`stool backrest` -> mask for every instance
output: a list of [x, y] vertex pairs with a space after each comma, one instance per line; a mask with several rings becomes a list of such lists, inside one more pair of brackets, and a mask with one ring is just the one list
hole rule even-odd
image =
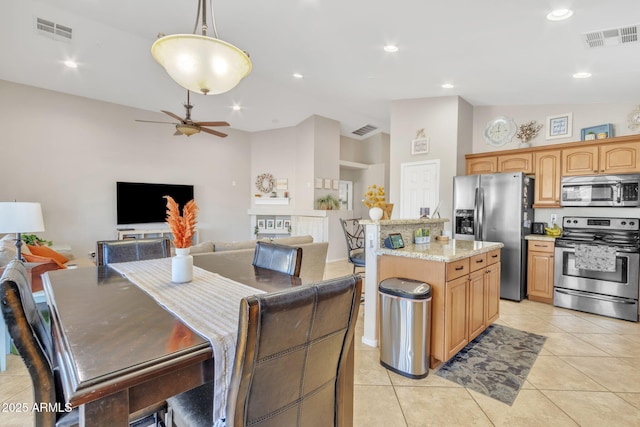
[[255, 249], [253, 263], [254, 266], [282, 272], [299, 278], [302, 258], [302, 248], [267, 242], [257, 241]]
[[154, 238], [150, 239], [129, 239], [121, 240], [97, 241], [96, 260], [98, 266], [107, 265], [112, 263], [134, 261], [171, 257], [171, 246], [169, 238]]

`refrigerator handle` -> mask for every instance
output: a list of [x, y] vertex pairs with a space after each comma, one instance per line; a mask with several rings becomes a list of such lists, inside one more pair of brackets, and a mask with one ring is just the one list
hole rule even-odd
[[478, 225], [478, 235], [477, 240], [482, 241], [484, 240], [484, 231], [485, 219], [484, 221], [485, 213], [485, 208], [484, 189], [480, 187], [479, 192], [479, 197], [478, 216], [479, 220]]
[[474, 211], [474, 240], [482, 240], [478, 237], [481, 236], [481, 223], [480, 212], [482, 207], [481, 192], [481, 188], [475, 188]]

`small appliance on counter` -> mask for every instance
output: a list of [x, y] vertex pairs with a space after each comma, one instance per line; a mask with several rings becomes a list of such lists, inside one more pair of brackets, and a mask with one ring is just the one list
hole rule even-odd
[[543, 235], [545, 234], [545, 227], [547, 227], [547, 223], [543, 222], [533, 222], [532, 229], [532, 234], [536, 234]]

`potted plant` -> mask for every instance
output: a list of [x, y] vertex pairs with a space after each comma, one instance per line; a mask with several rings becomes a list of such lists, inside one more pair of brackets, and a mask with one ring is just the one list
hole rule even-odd
[[332, 194], [326, 194], [328, 195], [316, 199], [315, 205], [316, 209], [323, 210], [338, 210], [340, 206], [339, 200], [335, 198]]
[[428, 228], [419, 228], [415, 231], [414, 236], [414, 240], [415, 244], [420, 244], [429, 243], [430, 241], [430, 229]]

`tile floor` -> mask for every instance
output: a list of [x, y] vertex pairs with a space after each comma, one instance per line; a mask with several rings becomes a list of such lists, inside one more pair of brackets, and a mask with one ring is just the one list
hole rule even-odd
[[[499, 324], [547, 336], [547, 340], [514, 404], [510, 406], [440, 378], [432, 372], [423, 380], [412, 380], [390, 372], [380, 366], [377, 349], [362, 344], [360, 339], [363, 332], [361, 311], [356, 331], [355, 394], [354, 426], [496, 426], [640, 426], [640, 324], [561, 309], [544, 304], [527, 301], [515, 302], [501, 301]], [[9, 355], [8, 370], [0, 374], [0, 427], [33, 426], [33, 416], [29, 413], [6, 412], [10, 403], [31, 403], [33, 399], [30, 380], [26, 369], [18, 356]], [[345, 263], [330, 263], [327, 269], [327, 278], [351, 273], [351, 267]]]

